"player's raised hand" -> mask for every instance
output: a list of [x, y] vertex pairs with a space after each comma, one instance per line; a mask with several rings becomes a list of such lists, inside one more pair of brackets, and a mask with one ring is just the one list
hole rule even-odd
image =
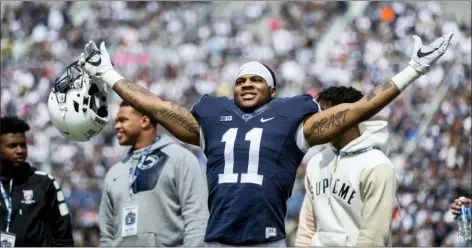
[[82, 53], [79, 58], [79, 64], [82, 65], [87, 72], [91, 76], [97, 77], [107, 84], [111, 86], [119, 80], [123, 78], [115, 71], [111, 62], [110, 56], [106, 49], [105, 42], [100, 43], [100, 49], [98, 49], [96, 45], [93, 41], [89, 41], [85, 46], [85, 53]]
[[79, 58], [79, 64], [83, 65], [85, 70], [92, 76], [100, 77], [108, 70], [113, 69], [111, 62], [110, 57], [106, 49], [104, 41], [102, 42], [100, 51], [96, 45], [93, 41], [89, 41], [85, 46], [85, 53], [82, 53]]
[[414, 40], [414, 46], [413, 55], [410, 60], [409, 65], [413, 67], [414, 69], [424, 75], [428, 70], [430, 65], [431, 65], [443, 55], [446, 51], [448, 47], [450, 41], [453, 35], [453, 32], [449, 32], [428, 45], [424, 46], [420, 37], [415, 35], [413, 36]]

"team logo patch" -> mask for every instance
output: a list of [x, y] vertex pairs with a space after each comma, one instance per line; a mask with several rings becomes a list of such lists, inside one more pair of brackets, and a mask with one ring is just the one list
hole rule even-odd
[[262, 117], [260, 121], [263, 122], [261, 123], [267, 122], [275, 118], [275, 117], [265, 119]]
[[266, 227], [265, 231], [265, 235], [266, 239], [268, 238], [277, 236], [276, 228], [274, 227]]
[[36, 202], [33, 199], [33, 190], [23, 190], [23, 192], [24, 200], [20, 202], [26, 204], [31, 204]]
[[148, 156], [141, 167], [142, 170], [146, 170], [151, 168], [155, 166], [159, 161], [160, 159], [158, 155], [153, 154], [153, 155]]
[[241, 116], [243, 117], [242, 118], [246, 121], [247, 121], [253, 117], [252, 114], [245, 114]]
[[127, 225], [131, 225], [135, 223], [136, 221], [136, 213], [135, 213], [132, 211], [131, 211], [126, 215], [125, 220], [125, 224]]
[[232, 121], [232, 116], [220, 116], [220, 122], [227, 122]]

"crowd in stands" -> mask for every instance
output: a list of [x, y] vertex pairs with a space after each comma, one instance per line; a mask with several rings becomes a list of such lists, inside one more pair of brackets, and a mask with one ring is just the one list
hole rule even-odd
[[[350, 85], [366, 93], [387, 80], [406, 66], [412, 53], [413, 33], [421, 36], [425, 45], [449, 30], [455, 30], [450, 49], [430, 71], [374, 118], [388, 120], [392, 143], [388, 152], [398, 171], [400, 215], [393, 222], [393, 246], [457, 246], [463, 243], [458, 239], [456, 224], [448, 210], [451, 200], [461, 195], [471, 195], [471, 74], [471, 23], [455, 20], [442, 12], [437, 2], [429, 2], [422, 8], [407, 2], [370, 2], [363, 12], [336, 34], [325, 59], [317, 61], [315, 50], [336, 18], [345, 18], [350, 2], [260, 2], [240, 3], [245, 6], [224, 17], [215, 17], [214, 13], [225, 7], [223, 2], [80, 2], [12, 2], [1, 5], [1, 114], [16, 114], [27, 120], [31, 127], [28, 134], [29, 162], [53, 175], [61, 184], [74, 221], [74, 237], [78, 246], [99, 246], [98, 212], [104, 175], [111, 166], [118, 161], [128, 148], [119, 146], [113, 128], [113, 120], [99, 135], [88, 142], [81, 143], [65, 140], [50, 123], [47, 108], [47, 98], [54, 82], [68, 64], [76, 60], [87, 41], [105, 42], [117, 70], [124, 76], [147, 88], [164, 99], [175, 102], [189, 108], [204, 94], [232, 97], [233, 75], [241, 64], [250, 60], [259, 60], [276, 70], [278, 93], [280, 97], [306, 93], [316, 96], [319, 91], [332, 85]], [[324, 147], [311, 148], [300, 167], [292, 196], [288, 202], [287, 223], [288, 244], [293, 245], [298, 219], [298, 215], [305, 192], [303, 181], [306, 163], [311, 156]], [[121, 100], [115, 93], [111, 93], [110, 108], [112, 115], [116, 113]], [[187, 145], [200, 160], [204, 169], [206, 160], [200, 148]], [[444, 82], [450, 83], [436, 110], [433, 103], [439, 96]], [[419, 125], [428, 119], [429, 113], [433, 115], [424, 133], [419, 132]], [[415, 143], [413, 152], [407, 149], [409, 141]]]

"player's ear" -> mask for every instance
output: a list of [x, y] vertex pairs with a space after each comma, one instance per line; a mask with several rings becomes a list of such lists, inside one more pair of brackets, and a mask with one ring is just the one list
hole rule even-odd
[[141, 118], [141, 128], [143, 129], [147, 129], [153, 126], [149, 117], [145, 115], [144, 114]]
[[276, 97], [276, 88], [274, 87], [270, 87], [270, 92], [272, 100], [273, 99]]

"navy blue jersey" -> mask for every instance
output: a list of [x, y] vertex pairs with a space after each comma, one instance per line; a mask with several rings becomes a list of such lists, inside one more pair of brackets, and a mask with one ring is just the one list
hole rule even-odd
[[218, 242], [230, 245], [249, 245], [276, 241], [285, 238], [284, 218], [286, 211], [286, 202], [291, 194], [297, 169], [304, 155], [297, 146], [295, 138], [297, 129], [307, 115], [318, 112], [318, 105], [310, 95], [305, 95], [287, 98], [277, 98], [251, 113], [244, 113], [235, 105], [234, 101], [225, 97], [213, 97], [205, 95], [191, 110], [199, 122], [204, 138], [204, 150], [208, 160], [207, 165], [207, 176], [209, 192], [208, 204], [210, 211], [210, 215], [205, 237], [205, 242]]

